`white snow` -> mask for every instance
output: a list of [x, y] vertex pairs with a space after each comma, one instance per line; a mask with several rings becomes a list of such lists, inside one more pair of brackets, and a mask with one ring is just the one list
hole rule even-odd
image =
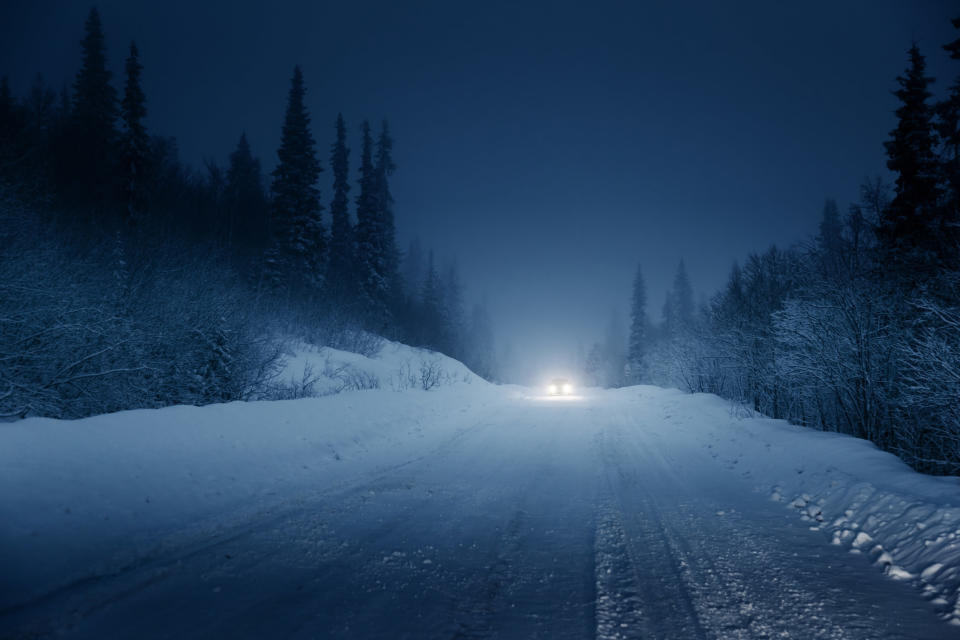
[[449, 385], [464, 382], [483, 381], [461, 363], [440, 353], [414, 348], [393, 341], [383, 341], [376, 356], [371, 357], [328, 347], [320, 347], [302, 342], [294, 342], [275, 381], [290, 388], [302, 387], [307, 382], [311, 388], [303, 395], [314, 396], [332, 395], [344, 391], [383, 388], [399, 391], [407, 389]]
[[827, 541], [864, 555], [893, 579], [915, 581], [931, 601], [951, 602], [951, 608], [943, 613], [944, 620], [960, 626], [960, 477], [931, 477], [917, 473], [893, 455], [880, 451], [872, 443], [840, 434], [821, 432], [762, 417], [743, 417], [746, 411], [710, 394], [688, 394], [649, 387], [634, 387], [621, 393], [639, 392], [657, 398], [675, 429], [673, 436], [699, 439], [712, 453], [714, 461], [747, 480], [760, 493], [796, 512], [798, 518], [815, 522]]
[[[208, 536], [226, 525], [225, 514], [237, 519], [277, 503], [277, 495], [329, 486], [345, 479], [414, 458], [441, 437], [471, 426], [503, 395], [458, 362], [440, 354], [387, 342], [375, 359], [331, 349], [305, 349], [289, 359], [285, 374], [294, 377], [310, 362], [318, 372], [327, 366], [381, 380], [380, 390], [343, 393], [329, 397], [127, 411], [73, 421], [33, 418], [0, 426], [0, 592], [0, 609], [86, 576], [106, 574], [181, 540]], [[422, 365], [431, 366], [441, 382], [428, 392], [420, 388], [419, 377]], [[330, 394], [336, 378], [321, 377]]]
[[[336, 371], [378, 380], [378, 388], [296, 400], [130, 411], [73, 421], [30, 419], [0, 427], [0, 608], [29, 600], [78, 579], [111, 572], [176, 545], [197, 544], [253, 514], [268, 514], [283, 502], [421, 457], [454, 435], [483, 424], [486, 417], [531, 401], [520, 389], [488, 385], [452, 359], [389, 342], [375, 359], [329, 349], [302, 348], [289, 359], [284, 375], [294, 382], [308, 364], [323, 373], [318, 393], [334, 393], [341, 380]], [[819, 432], [760, 417], [747, 417], [719, 397], [648, 387], [633, 387], [615, 391], [588, 392], [576, 401], [628, 415], [639, 424], [650, 424], [651, 438], [676, 441], [702, 452], [705, 463], [744, 480], [744, 501], [772, 499], [810, 524], [823, 541], [857, 552], [893, 579], [910, 581], [941, 609], [944, 619], [960, 625], [960, 479], [923, 476], [864, 440]], [[425, 392], [417, 381], [423, 369], [439, 368], [442, 383]], [[611, 554], [620, 543], [614, 521], [605, 529]], [[730, 505], [711, 513], [724, 519], [739, 517], [740, 506]], [[610, 608], [610, 621], [624, 617]], [[610, 582], [599, 572], [598, 582]]]

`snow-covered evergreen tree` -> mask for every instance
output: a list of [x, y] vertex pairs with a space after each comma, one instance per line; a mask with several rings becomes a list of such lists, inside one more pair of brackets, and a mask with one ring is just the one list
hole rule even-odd
[[466, 330], [463, 303], [463, 289], [458, 268], [455, 261], [451, 261], [445, 270], [441, 281], [442, 291], [442, 325], [444, 334], [441, 346], [441, 351], [450, 356], [459, 359], [464, 357], [464, 338]]
[[426, 271], [421, 294], [420, 315], [420, 338], [423, 345], [433, 349], [441, 350], [446, 342], [448, 334], [444, 309], [444, 297], [443, 284], [435, 266], [433, 251], [428, 254]]
[[269, 227], [269, 214], [260, 162], [254, 157], [245, 133], [242, 133], [235, 149], [230, 155], [226, 179], [225, 207], [227, 214], [223, 232], [223, 239], [226, 245], [244, 256], [252, 256], [264, 249]]
[[82, 62], [74, 83], [74, 99], [71, 128], [69, 174], [66, 178], [69, 182], [71, 197], [92, 207], [98, 217], [103, 218], [115, 196], [117, 153], [117, 133], [116, 129], [117, 107], [117, 95], [110, 83], [112, 73], [107, 69], [105, 39], [99, 12], [94, 6], [90, 11], [85, 24], [85, 35], [82, 41]]
[[910, 64], [905, 75], [898, 77], [899, 89], [894, 93], [902, 104], [896, 111], [898, 123], [885, 145], [888, 158], [887, 166], [896, 176], [894, 198], [881, 214], [879, 235], [886, 258], [885, 266], [902, 275], [904, 269], [927, 269], [948, 254], [952, 248], [944, 244], [943, 240], [952, 239], [953, 231], [945, 227], [945, 220], [938, 209], [939, 190], [932, 107], [928, 104], [931, 94], [928, 87], [934, 80], [926, 75], [926, 62], [915, 43], [909, 50]]
[[[942, 148], [941, 159], [941, 169], [943, 186], [946, 196], [944, 203], [947, 219], [955, 225], [960, 221], [960, 75], [959, 73], [950, 87], [948, 96], [936, 105], [936, 128]], [[958, 38], [943, 46], [952, 60], [960, 61], [960, 36]], [[960, 17], [951, 20], [954, 27], [960, 30]], [[960, 234], [960, 229], [955, 229], [956, 234]]]
[[141, 86], [141, 73], [143, 68], [139, 61], [139, 54], [135, 43], [131, 42], [125, 66], [126, 82], [121, 107], [122, 130], [121, 141], [123, 192], [125, 204], [125, 220], [128, 225], [138, 224], [145, 212], [148, 180], [149, 142], [144, 121], [147, 113], [144, 93]]
[[267, 274], [272, 284], [279, 290], [311, 297], [318, 293], [322, 285], [325, 247], [325, 238], [321, 215], [323, 207], [320, 201], [320, 192], [316, 185], [321, 171], [310, 126], [310, 119], [304, 100], [306, 91], [301, 68], [296, 66], [293, 73], [278, 155], [279, 162], [273, 173], [272, 191], [273, 203], [271, 226], [271, 245], [266, 262]]
[[498, 376], [495, 346], [492, 322], [485, 303], [476, 303], [472, 309], [465, 346], [465, 364], [478, 375], [493, 382]]
[[649, 322], [646, 312], [646, 287], [641, 266], [638, 264], [633, 283], [631, 302], [631, 321], [628, 340], [627, 363], [627, 378], [630, 383], [637, 384], [644, 379], [646, 367], [645, 357], [648, 349], [648, 328]]
[[342, 114], [338, 114], [335, 127], [336, 133], [335, 141], [331, 148], [331, 167], [333, 174], [333, 198], [330, 205], [331, 217], [331, 228], [329, 254], [327, 269], [327, 281], [335, 300], [343, 304], [348, 294], [355, 294], [354, 275], [354, 256], [353, 229], [348, 212], [349, 174], [349, 150], [346, 143], [346, 127]]
[[[394, 257], [391, 253], [392, 237], [388, 240], [389, 228], [381, 204], [384, 194], [384, 179], [391, 162], [376, 166], [373, 157], [373, 143], [369, 123], [364, 120], [362, 127], [360, 178], [360, 190], [357, 200], [357, 222], [355, 234], [357, 276], [363, 319], [370, 330], [383, 334], [390, 332], [393, 322], [390, 306], [394, 288]], [[383, 159], [389, 161], [389, 147], [382, 147]]]

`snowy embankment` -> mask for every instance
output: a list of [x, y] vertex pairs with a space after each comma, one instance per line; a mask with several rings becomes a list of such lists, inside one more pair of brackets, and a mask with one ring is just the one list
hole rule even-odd
[[502, 394], [454, 360], [441, 355], [387, 342], [374, 359], [336, 350], [308, 348], [291, 357], [283, 374], [294, 382], [302, 379], [305, 365], [315, 380], [313, 393], [320, 395], [348, 389], [379, 388], [375, 391], [345, 392], [329, 397], [127, 411], [73, 421], [33, 418], [0, 426], [0, 612], [73, 582], [108, 574], [180, 546], [211, 538], [216, 532], [255, 513], [269, 512], [280, 502], [312, 490], [328, 490], [355, 477], [407, 461], [474, 424], [491, 409]]
[[[283, 380], [298, 395], [331, 395], [298, 399], [130, 411], [73, 421], [34, 418], [0, 426], [0, 612], [71, 584], [138, 566], [149, 568], [151, 558], [178, 557], [298, 504], [316, 494], [353, 486], [354, 481], [429, 455], [462, 432], [496, 422], [524, 427], [532, 419], [555, 420], [557, 408], [584, 406], [582, 429], [592, 431], [630, 425], [650, 433], [645, 446], [712, 474], [711, 459], [718, 473], [732, 473], [744, 480], [744, 500], [755, 487], [761, 500], [774, 499], [822, 537], [824, 545], [836, 544], [870, 561], [891, 578], [916, 584], [952, 624], [960, 621], [960, 479], [923, 476], [865, 441], [750, 416], [719, 398], [645, 386], [585, 394], [573, 399], [547, 399], [484, 383], [455, 360], [388, 342], [374, 359], [335, 350], [302, 348], [288, 361]], [[520, 457], [537, 461], [539, 441], [530, 434], [555, 432], [533, 429], [524, 441], [507, 440], [505, 452], [526, 446]], [[598, 464], [586, 446], [576, 464]]]
[[792, 510], [814, 530], [822, 532], [826, 543], [838, 545], [865, 558], [892, 579], [909, 581], [922, 590], [951, 624], [960, 625], [960, 477], [932, 477], [917, 473], [893, 455], [879, 450], [870, 442], [839, 434], [821, 432], [762, 417], [744, 417], [749, 413], [713, 395], [701, 394], [690, 395], [642, 386], [646, 393], [662, 394], [668, 421], [684, 436], [700, 441], [717, 463], [747, 480], [758, 492]]
[[413, 348], [397, 342], [381, 341], [373, 358], [356, 353], [298, 342], [294, 343], [292, 352], [286, 356], [282, 369], [274, 381], [292, 397], [315, 397], [333, 395], [347, 391], [378, 389], [401, 391], [412, 389], [426, 390], [459, 383], [484, 382], [462, 363], [437, 352]]

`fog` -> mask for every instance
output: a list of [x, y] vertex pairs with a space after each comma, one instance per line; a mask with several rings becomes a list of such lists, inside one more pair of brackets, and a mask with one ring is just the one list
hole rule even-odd
[[[525, 381], [574, 365], [578, 351], [601, 339], [610, 315], [619, 309], [626, 322], [632, 273], [639, 262], [647, 278], [650, 320], [656, 321], [678, 261], [685, 260], [698, 301], [721, 286], [733, 262], [774, 243], [785, 247], [813, 235], [825, 197], [837, 198], [842, 210], [858, 197], [856, 186], [867, 176], [886, 174], [882, 142], [894, 124], [893, 79], [904, 67], [906, 43], [914, 40], [931, 53], [950, 38], [950, 2], [741, 3], [734, 9], [718, 3], [554, 3], [549, 12], [525, 3], [374, 2], [285, 4], [218, 2], [135, 3], [100, 1], [114, 78], [119, 78], [126, 43], [135, 38], [142, 53], [150, 130], [177, 137], [181, 158], [199, 168], [206, 158], [222, 162], [243, 130], [267, 172], [274, 166], [290, 67], [302, 65], [322, 164], [321, 198], [329, 203], [331, 178], [326, 153], [338, 111], [346, 116], [355, 167], [359, 120], [389, 118], [395, 139], [394, 193], [399, 248], [416, 237], [440, 259], [459, 263], [468, 303], [487, 300], [506, 380]], [[84, 3], [43, 1], [3, 5], [0, 66], [17, 94], [25, 92], [39, 71], [54, 88], [73, 81], [78, 32], [88, 8]], [[929, 57], [931, 76], [948, 77], [943, 56]]]
[[960, 623], [960, 115], [960, 17], [955, 0], [570, 2], [417, 0], [137, 1], [13, 0], [0, 6], [0, 638], [636, 638], [940, 638]]

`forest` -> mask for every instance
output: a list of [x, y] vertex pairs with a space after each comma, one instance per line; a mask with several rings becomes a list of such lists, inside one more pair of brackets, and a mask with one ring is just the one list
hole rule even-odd
[[[482, 303], [468, 310], [454, 257], [439, 259], [417, 241], [400, 251], [391, 182], [394, 177], [393, 137], [386, 120], [351, 128], [341, 114], [330, 118], [328, 153], [324, 153], [305, 102], [307, 87], [299, 65], [292, 70], [276, 167], [266, 176], [242, 131], [225, 164], [209, 159], [199, 171], [179, 161], [175, 138], [146, 129], [148, 107], [137, 46], [130, 42], [119, 90], [107, 65], [101, 15], [93, 8], [86, 21], [74, 83], [55, 91], [39, 77], [26, 95], [14, 96], [5, 77], [0, 82], [0, 396], [0, 417], [10, 420], [31, 416], [75, 418], [122, 409], [288, 397], [292, 392], [274, 379], [288, 341], [298, 339], [360, 353], [375, 353], [383, 338], [439, 351], [461, 360], [485, 379], [498, 380], [491, 318]], [[733, 265], [725, 288], [698, 303], [682, 261], [657, 323], [650, 322], [642, 268], [636, 270], [627, 345], [611, 338], [584, 354], [584, 380], [602, 386], [654, 384], [720, 395], [740, 407], [804, 426], [866, 438], [920, 470], [940, 475], [960, 472], [960, 76], [935, 100], [923, 55], [915, 44], [897, 81], [897, 125], [884, 143], [892, 180], [867, 179], [846, 211], [827, 198], [816, 238], [787, 248], [771, 247]], [[358, 134], [359, 161], [351, 173], [351, 138]], [[952, 59], [960, 61], [959, 39], [943, 46]]]
[[4, 250], [0, 259], [0, 416], [9, 419], [38, 416], [75, 418], [122, 409], [283, 397], [296, 393], [274, 378], [289, 340], [302, 340], [361, 353], [374, 353], [383, 338], [444, 352], [464, 361], [487, 379], [494, 376], [491, 320], [481, 304], [466, 313], [462, 285], [453, 256], [441, 264], [415, 240], [403, 260], [398, 249], [390, 181], [395, 169], [391, 132], [385, 119], [376, 133], [366, 119], [359, 125], [359, 184], [352, 184], [350, 130], [342, 115], [331, 118], [329, 156], [320, 151], [305, 101], [306, 87], [300, 66], [293, 67], [275, 170], [265, 176], [242, 131], [225, 166], [208, 159], [199, 171], [179, 161], [176, 138], [147, 131], [149, 101], [142, 88], [143, 67], [135, 41], [129, 44], [119, 92], [106, 62], [104, 29], [96, 7], [86, 19], [75, 81], [57, 92], [39, 76], [26, 96], [13, 96], [6, 77], [0, 79], [0, 230]]
[[[645, 282], [638, 266], [631, 296], [631, 319], [626, 354], [613, 338], [594, 345], [586, 357], [586, 376], [612, 386], [642, 382], [719, 395], [759, 413], [823, 431], [840, 432], [868, 440], [926, 473], [955, 475], [960, 472], [960, 74], [941, 100], [934, 100], [924, 58], [916, 44], [909, 49], [907, 69], [897, 79], [897, 125], [884, 145], [893, 185], [880, 178], [866, 180], [860, 189], [860, 200], [842, 212], [834, 200], [826, 199], [817, 237], [786, 249], [773, 246], [732, 266], [725, 288], [698, 305], [682, 260], [662, 309], [662, 321], [654, 326], [648, 318]], [[953, 60], [960, 61], [960, 38], [943, 46]]]

